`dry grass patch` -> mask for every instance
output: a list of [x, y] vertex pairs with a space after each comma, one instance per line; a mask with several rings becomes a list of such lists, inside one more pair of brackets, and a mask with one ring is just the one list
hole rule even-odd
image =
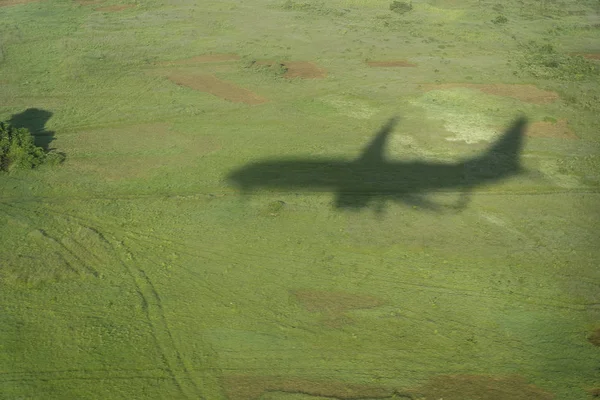
[[411, 63], [404, 60], [395, 60], [393, 61], [367, 61], [367, 64], [371, 67], [416, 67], [417, 65], [418, 64]]
[[5, 7], [15, 5], [24, 4], [28, 3], [37, 2], [41, 0], [0, 0], [0, 7]]
[[233, 61], [237, 61], [241, 58], [235, 54], [205, 54], [207, 55], [202, 55], [180, 60], [160, 62], [161, 63], [156, 64], [161, 66], [170, 65], [184, 65], [221, 62]]
[[457, 83], [449, 83], [445, 84], [425, 84], [420, 87], [425, 91], [438, 90], [446, 90], [461, 87], [476, 89], [487, 94], [499, 96], [515, 98], [523, 102], [537, 104], [546, 104], [551, 103], [557, 100], [559, 96], [556, 92], [543, 90], [539, 89], [533, 85], [526, 84], [522, 85], [518, 84], [479, 84]]
[[80, 132], [75, 135], [66, 135], [57, 139], [58, 146], [66, 152], [68, 157], [63, 167], [67, 169], [73, 169], [79, 173], [95, 175], [95, 179], [106, 181], [118, 181], [123, 179], [142, 178], [151, 177], [158, 169], [179, 167], [184, 168], [193, 167], [197, 162], [198, 158], [220, 148], [216, 139], [210, 136], [186, 134], [172, 130], [169, 124], [165, 123], [158, 124], [143, 124], [123, 127], [107, 128]]
[[[264, 392], [281, 392], [291, 394], [302, 394], [321, 398], [342, 399], [368, 399], [389, 398], [394, 395], [394, 391], [380, 386], [375, 386], [352, 384], [336, 381], [313, 381], [305, 379], [295, 378], [248, 376], [225, 376], [222, 381], [229, 400], [250, 400], [259, 399]], [[404, 397], [396, 397], [400, 399]]]
[[242, 88], [232, 83], [221, 80], [212, 75], [206, 74], [196, 74], [184, 72], [174, 72], [167, 76], [175, 84], [203, 92], [208, 93], [228, 101], [238, 103], [243, 103], [252, 105], [263, 104], [269, 100], [257, 95], [249, 90]]
[[530, 137], [549, 138], [576, 139], [579, 139], [572, 130], [568, 127], [566, 118], [555, 122], [545, 122], [547, 121], [537, 122], [533, 123], [528, 126], [526, 131], [526, 135]]
[[82, 131], [75, 134], [56, 139], [70, 156], [88, 155], [92, 150], [95, 155], [110, 154], [139, 154], [150, 151], [159, 151], [164, 148], [165, 144], [177, 142], [180, 140], [179, 135], [171, 131], [171, 126], [167, 123], [151, 123], [129, 126], [123, 126]]
[[164, 157], [156, 156], [134, 156], [126, 157], [122, 156], [117, 159], [113, 158], [97, 158], [71, 159], [65, 164], [65, 168], [72, 169], [78, 173], [84, 175], [92, 175], [97, 180], [103, 182], [114, 182], [129, 179], [138, 179], [151, 177], [157, 169], [161, 168], [165, 161]]
[[411, 392], [416, 394], [417, 398], [430, 399], [459, 400], [549, 400], [555, 399], [552, 394], [541, 389], [532, 384], [528, 384], [523, 377], [517, 375], [496, 377], [498, 376], [473, 375], [442, 375], [431, 378], [427, 384]]
[[97, 8], [96, 7], [95, 11], [106, 12], [116, 12], [121, 11], [126, 9], [135, 8], [137, 4], [130, 4], [128, 5], [116, 5]]

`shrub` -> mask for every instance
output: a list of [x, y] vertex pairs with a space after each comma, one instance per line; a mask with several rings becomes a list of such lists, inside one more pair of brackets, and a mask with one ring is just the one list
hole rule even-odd
[[495, 24], [503, 24], [508, 22], [508, 20], [505, 16], [501, 15], [500, 15], [491, 21]]
[[593, 62], [579, 55], [571, 55], [559, 52], [550, 44], [539, 44], [534, 41], [522, 44], [521, 52], [514, 57], [520, 70], [516, 75], [524, 75], [531, 76], [542, 79], [550, 79], [564, 81], [596, 81], [600, 75], [600, 67]]
[[27, 128], [16, 128], [5, 122], [0, 122], [0, 171], [8, 172], [14, 169], [30, 169], [38, 166], [46, 161], [50, 161], [51, 164], [58, 164], [64, 160], [64, 154], [54, 152], [46, 154], [42, 148], [35, 146], [33, 137]]
[[412, 10], [412, 2], [408, 3], [401, 1], [394, 0], [390, 5], [390, 10], [394, 12], [399, 14], [403, 14]]

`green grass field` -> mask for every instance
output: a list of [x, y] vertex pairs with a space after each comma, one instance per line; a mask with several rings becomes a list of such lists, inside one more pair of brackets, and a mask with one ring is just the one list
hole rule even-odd
[[[600, 396], [600, 62], [600, 5], [597, 0], [563, 1], [414, 0], [410, 12], [393, 12], [388, 0], [141, 1], [137, 2], [48, 0], [34, 1], [0, 0], [0, 120], [21, 123], [66, 156], [64, 164], [0, 174], [0, 399], [125, 399], [302, 400], [344, 399], [483, 400], [591, 399]], [[354, 210], [335, 208], [336, 193], [305, 188], [242, 192], [227, 182], [228, 173], [251, 162], [291, 157], [354, 160], [382, 125], [396, 114], [399, 118], [385, 151], [391, 161], [450, 162], [480, 154], [521, 114], [530, 122], [521, 158], [524, 174], [474, 189], [464, 210], [448, 208], [461, 196], [460, 188], [429, 193], [423, 199], [443, 206], [436, 212], [415, 202], [385, 200]]]

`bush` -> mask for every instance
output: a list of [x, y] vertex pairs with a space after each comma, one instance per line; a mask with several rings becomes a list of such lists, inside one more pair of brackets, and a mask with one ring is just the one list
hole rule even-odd
[[300, 11], [309, 12], [314, 14], [325, 15], [342, 16], [349, 12], [349, 9], [345, 9], [339, 10], [327, 7], [325, 1], [319, 0], [296, 1], [292, 0], [286, 0], [282, 7], [286, 10], [291, 11]]
[[0, 171], [8, 172], [14, 169], [32, 169], [49, 160], [52, 164], [58, 164], [64, 160], [64, 154], [52, 152], [47, 154], [41, 147], [35, 146], [33, 137], [27, 128], [16, 128], [5, 122], [0, 122]]
[[533, 41], [522, 44], [521, 52], [514, 57], [520, 70], [516, 75], [522, 75], [531, 76], [541, 79], [549, 79], [563, 81], [597, 81], [600, 74], [600, 67], [593, 62], [579, 55], [572, 55], [559, 52], [550, 44], [540, 44]]
[[390, 5], [390, 10], [397, 13], [402, 14], [403, 14], [412, 10], [412, 3], [408, 3], [401, 1], [394, 0]]
[[498, 16], [494, 19], [491, 21], [495, 24], [503, 24], [508, 22], [508, 20], [505, 16], [501, 15], [499, 16]]

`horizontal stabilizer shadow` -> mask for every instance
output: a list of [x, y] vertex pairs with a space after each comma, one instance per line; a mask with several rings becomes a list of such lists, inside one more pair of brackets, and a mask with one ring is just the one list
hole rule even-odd
[[391, 118], [376, 134], [357, 159], [350, 161], [332, 158], [292, 158], [268, 160], [251, 163], [231, 172], [226, 180], [246, 193], [262, 188], [280, 190], [330, 191], [336, 193], [335, 209], [362, 209], [374, 204], [378, 205], [387, 200], [399, 201], [412, 206], [419, 206], [425, 209], [438, 210], [443, 207], [425, 198], [428, 193], [443, 190], [454, 189], [462, 191], [461, 198], [455, 208], [461, 209], [467, 206], [470, 191], [477, 186], [497, 182], [522, 173], [523, 169], [520, 160], [527, 121], [525, 117], [517, 119], [488, 149], [480, 155], [454, 163], [442, 163], [419, 161], [404, 162], [398, 161], [387, 161], [384, 154], [387, 141], [397, 122], [397, 118]]

